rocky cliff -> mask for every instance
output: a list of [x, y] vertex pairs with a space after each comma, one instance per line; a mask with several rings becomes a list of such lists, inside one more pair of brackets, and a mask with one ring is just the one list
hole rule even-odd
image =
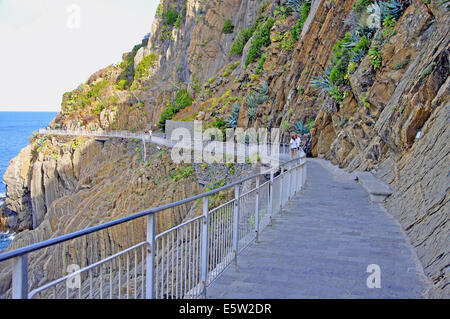
[[[448, 297], [449, 237], [449, 145], [449, 18], [448, 3], [432, 0], [388, 0], [375, 2], [370, 0], [299, 1], [271, 0], [261, 1], [249, 0], [161, 1], [149, 36], [123, 56], [123, 61], [94, 73], [85, 83], [63, 97], [62, 110], [50, 125], [55, 128], [107, 129], [137, 131], [150, 128], [163, 130], [167, 119], [187, 121], [202, 120], [205, 127], [281, 128], [285, 137], [293, 130], [310, 137], [311, 154], [353, 171], [362, 170], [372, 171], [392, 186], [394, 193], [384, 205], [400, 222], [416, 249], [425, 271], [434, 285], [429, 297]], [[14, 242], [15, 247], [78, 229], [189, 195], [197, 190], [198, 184], [188, 178], [181, 183], [170, 178], [179, 167], [159, 157], [148, 166], [140, 161], [139, 143], [119, 141], [68, 140], [39, 136], [12, 161], [4, 178], [7, 185], [7, 210], [4, 219], [10, 227], [22, 232]], [[168, 227], [182, 219], [192, 207], [182, 212], [169, 212], [160, 228]], [[123, 229], [114, 236], [113, 242], [124, 247], [129, 243]], [[47, 270], [57, 267], [61, 252], [48, 252], [56, 264], [46, 263]], [[113, 246], [109, 238], [99, 251], [103, 252]], [[42, 273], [36, 274], [36, 282], [45, 277]], [[173, 189], [173, 196], [166, 197], [168, 189]], [[156, 178], [166, 181], [162, 187]]]

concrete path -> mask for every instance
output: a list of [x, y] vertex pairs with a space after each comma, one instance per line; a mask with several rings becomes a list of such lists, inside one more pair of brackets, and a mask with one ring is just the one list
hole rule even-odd
[[[419, 298], [426, 285], [412, 252], [412, 248], [406, 241], [398, 225], [378, 204], [370, 203], [365, 193], [356, 182], [346, 177], [339, 181], [334, 179], [332, 174], [315, 160], [307, 162], [308, 180], [306, 188], [295, 197], [276, 218], [272, 227], [267, 227], [261, 235], [259, 243], [254, 243], [238, 257], [238, 266], [232, 265], [208, 288], [207, 298], [410, 298]], [[372, 264], [377, 264], [381, 269], [381, 288], [369, 289], [366, 284], [368, 276], [367, 267]]]
[[[48, 135], [71, 136], [81, 136], [100, 139], [112, 138], [135, 139], [142, 141], [145, 149], [145, 142], [170, 148], [175, 146], [182, 147], [183, 143], [176, 143], [164, 137], [153, 135], [151, 136], [147, 133], [139, 132], [135, 133], [126, 131], [108, 130], [100, 130], [96, 131], [84, 130], [63, 130], [39, 129], [39, 134], [43, 135], [50, 134]], [[283, 147], [280, 146], [279, 155], [274, 158], [282, 164], [292, 159], [289, 153], [289, 145], [284, 145]], [[227, 154], [227, 145], [225, 142], [213, 141], [205, 141], [212, 147], [215, 143], [214, 151], [220, 153]], [[204, 148], [203, 143], [197, 144], [190, 141], [185, 141], [184, 148], [188, 149], [197, 150], [203, 152]], [[252, 154], [257, 152], [250, 149], [249, 145], [245, 145], [244, 151], [239, 153], [240, 149], [233, 149], [236, 153], [233, 155], [240, 155], [245, 158]]]

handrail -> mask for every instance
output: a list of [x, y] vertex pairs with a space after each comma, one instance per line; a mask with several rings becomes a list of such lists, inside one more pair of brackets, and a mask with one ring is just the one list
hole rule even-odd
[[95, 268], [100, 265], [104, 264], [114, 259], [138, 248], [148, 244], [145, 242], [141, 242], [131, 247], [110, 256], [104, 259], [84, 268], [69, 274], [40, 287], [31, 291], [29, 294], [29, 298], [31, 298], [35, 295], [44, 290], [57, 284], [65, 281], [68, 279]]
[[[216, 194], [222, 191], [243, 183], [247, 181], [267, 174], [270, 170], [268, 171], [250, 176], [231, 183], [219, 188], [185, 199], [147, 210], [113, 221], [88, 228], [41, 242], [0, 254], [0, 262], [27, 254], [37, 250], [45, 248], [86, 235], [131, 221], [143, 217], [156, 214], [156, 213], [200, 199]], [[294, 159], [287, 162], [280, 164], [281, 167], [297, 161], [300, 159]]]
[[[50, 129], [39, 129], [37, 133], [41, 135], [80, 135], [85, 136], [106, 137], [129, 138], [147, 138], [151, 137], [146, 133], [142, 132], [129, 133], [131, 132], [120, 130], [101, 130], [97, 131], [87, 130], [72, 130]], [[160, 140], [169, 141], [168, 139], [160, 136], [152, 135], [151, 139], [155, 141]], [[287, 148], [290, 144], [281, 142], [279, 145]]]
[[[272, 223], [273, 219], [296, 193], [302, 189], [306, 182], [306, 162], [303, 156], [279, 163], [278, 165], [213, 190], [112, 221], [0, 254], [0, 262], [12, 259], [12, 297], [18, 299], [32, 298], [38, 296], [45, 297], [53, 287], [53, 297], [58, 298], [57, 286], [70, 278], [78, 277], [78, 298], [83, 298], [83, 289], [80, 276], [84, 274], [84, 283], [88, 284], [90, 298], [94, 297], [93, 285], [95, 281], [101, 288], [95, 291], [96, 296], [103, 298], [104, 293], [109, 292], [109, 299], [116, 295], [120, 300], [122, 293], [121, 289], [124, 283], [127, 291], [122, 294], [128, 298], [131, 286], [134, 291], [134, 298], [165, 298], [190, 298], [205, 297], [207, 288], [232, 262], [237, 263], [237, 258], [241, 251], [254, 241], [258, 241], [259, 233]], [[74, 256], [73, 266], [87, 265], [74, 273], [67, 275], [49, 274], [49, 280], [57, 276], [61, 277], [30, 291], [28, 285], [28, 259], [30, 253], [78, 238], [136, 220], [146, 216], [146, 223], [139, 226], [146, 227], [144, 241], [115, 253], [112, 249], [110, 255], [97, 262], [92, 250], [89, 260], [84, 261]], [[202, 199], [202, 214], [158, 234], [155, 230], [156, 213], [182, 205]], [[234, 198], [213, 209], [209, 208], [210, 196], [234, 188]], [[142, 138], [144, 143], [148, 136], [135, 134], [102, 131], [102, 132], [83, 132], [87, 135], [104, 136], [112, 133], [130, 138]], [[65, 297], [69, 298], [69, 289], [73, 289], [73, 283], [66, 282]], [[252, 181], [249, 191], [244, 192], [244, 184], [248, 181]], [[270, 172], [270, 180], [261, 183], [259, 179], [263, 176], [267, 179]], [[104, 281], [109, 275], [109, 287], [103, 285]], [[103, 267], [110, 271], [103, 278]], [[140, 287], [136, 286], [140, 272]], [[114, 269], [114, 281], [118, 285], [113, 285], [113, 267]], [[65, 134], [61, 130], [54, 134]], [[134, 284], [130, 284], [130, 278], [134, 280]], [[165, 145], [168, 140], [161, 139]], [[257, 185], [253, 188], [253, 179]], [[70, 263], [70, 258], [63, 261]], [[138, 269], [138, 255], [140, 260]], [[134, 274], [130, 274], [130, 267]], [[130, 258], [134, 264], [130, 264]]]

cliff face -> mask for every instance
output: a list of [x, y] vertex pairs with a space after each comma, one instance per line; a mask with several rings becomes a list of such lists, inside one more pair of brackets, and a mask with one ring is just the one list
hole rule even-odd
[[450, 181], [448, 173], [450, 147], [448, 142], [450, 113], [449, 79], [450, 17], [447, 10], [433, 3], [428, 5], [420, 1], [413, 1], [396, 23], [392, 36], [382, 46], [380, 52], [382, 65], [375, 70], [370, 61], [370, 56], [366, 56], [349, 80], [351, 86], [345, 99], [337, 112], [320, 111], [313, 129], [313, 154], [330, 160], [335, 164], [353, 170], [371, 170], [393, 187], [394, 193], [386, 202], [387, 207], [401, 223], [416, 249], [425, 271], [435, 285], [430, 295], [436, 297], [449, 296], [449, 284], [447, 275], [450, 259], [448, 247], [449, 239], [449, 189]]
[[[415, 247], [426, 272], [434, 286], [429, 296], [448, 297], [449, 237], [448, 165], [449, 153], [449, 35], [450, 15], [445, 4], [416, 0], [382, 1], [381, 16], [370, 17], [367, 10], [372, 1], [350, 0], [299, 2], [299, 6], [291, 8], [285, 0], [260, 1], [248, 0], [162, 1], [149, 37], [123, 56], [122, 62], [94, 73], [88, 81], [63, 97], [62, 110], [50, 125], [55, 128], [107, 129], [137, 131], [147, 128], [163, 129], [165, 119], [189, 121], [202, 119], [205, 127], [281, 128], [285, 136], [291, 132], [309, 133], [312, 156], [323, 157], [346, 169], [372, 171], [391, 185], [395, 193], [386, 201], [386, 207], [399, 220]], [[147, 166], [139, 160], [139, 143], [122, 141], [67, 140], [39, 136], [13, 160], [4, 178], [7, 185], [7, 211], [3, 220], [12, 228], [22, 232], [14, 242], [15, 247], [72, 231], [190, 195], [199, 185], [189, 179], [176, 182], [170, 178], [177, 167], [156, 150], [151, 150], [158, 159]], [[116, 246], [125, 247], [143, 234], [140, 227], [134, 240], [125, 228], [103, 237], [101, 246], [93, 250], [103, 254]], [[48, 251], [34, 266], [45, 264], [49, 272], [62, 266], [64, 250]], [[160, 230], [182, 220], [192, 207], [180, 212], [168, 212], [161, 221]], [[45, 279], [44, 273], [35, 273], [35, 283]], [[167, 189], [173, 189], [173, 196], [167, 196]], [[75, 255], [77, 250], [71, 247], [71, 254]]]
[[[28, 197], [31, 213], [16, 226], [29, 229], [18, 233], [9, 249], [17, 248], [127, 216], [138, 212], [192, 196], [200, 191], [193, 167], [173, 164], [170, 159], [170, 151], [153, 147], [147, 148], [147, 162], [143, 163], [140, 148], [142, 144], [138, 142], [115, 140], [100, 142], [89, 140], [80, 143], [74, 152], [66, 148], [67, 144], [60, 140], [54, 141], [47, 146], [66, 151], [58, 160], [41, 156], [36, 159], [30, 169], [28, 182], [31, 186]], [[118, 247], [129, 247], [145, 239], [145, 219], [139, 219], [126, 227], [118, 226], [97, 234], [99, 238], [88, 244], [85, 239], [72, 241], [45, 250], [30, 256], [31, 288], [40, 282], [47, 282], [59, 275], [63, 275], [68, 264], [81, 262], [85, 265], [99, 256], [104, 256], [117, 251]], [[160, 232], [180, 223], [188, 214], [195, 215], [198, 207], [194, 204], [174, 209], [170, 209], [157, 215], [157, 231]], [[4, 292], [8, 291], [11, 275], [8, 265], [2, 265], [0, 272], [0, 291]], [[7, 207], [11, 209], [17, 202], [10, 202]], [[13, 225], [17, 220], [13, 219], [9, 223]]]

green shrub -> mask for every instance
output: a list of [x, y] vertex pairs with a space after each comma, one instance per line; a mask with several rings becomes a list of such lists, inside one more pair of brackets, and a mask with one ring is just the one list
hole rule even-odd
[[274, 12], [274, 16], [281, 21], [284, 21], [287, 17], [292, 15], [293, 11], [293, 8], [289, 6], [276, 6]]
[[120, 79], [124, 79], [124, 77], [129, 76], [133, 77], [134, 75], [134, 59], [137, 52], [143, 45], [139, 44], [134, 46], [131, 52], [126, 59], [122, 61], [119, 67], [125, 69], [125, 71]]
[[159, 122], [158, 123], [158, 127], [162, 129], [166, 129], [165, 128], [166, 121], [172, 119], [172, 118], [177, 112], [176, 106], [172, 103], [168, 101], [167, 102], [166, 108], [162, 111]]
[[394, 28], [396, 24], [396, 20], [395, 19], [392, 15], [388, 15], [384, 20], [383, 22], [383, 26], [384, 28], [382, 32], [384, 40], [390, 37], [394, 34]]
[[175, 103], [168, 101], [166, 107], [161, 114], [160, 119], [158, 123], [158, 127], [162, 129], [166, 129], [165, 128], [166, 121], [172, 119], [174, 115], [180, 111], [180, 110], [192, 105], [193, 101], [193, 97], [187, 89], [179, 89], [175, 97]]
[[237, 62], [233, 62], [229, 64], [228, 64], [224, 71], [222, 75], [224, 77], [228, 77], [231, 73], [233, 71], [240, 65], [240, 61], [235, 61]]
[[382, 58], [380, 50], [380, 46], [378, 44], [374, 44], [369, 50], [369, 54], [368, 52], [370, 62], [371, 62], [374, 67], [374, 69], [378, 69], [381, 68], [382, 64]]
[[117, 87], [116, 85], [117, 90], [122, 90], [126, 89], [129, 85], [129, 81], [125, 79], [118, 81]]
[[135, 74], [135, 78], [138, 79], [142, 79], [146, 77], [150, 74], [150, 68], [155, 66], [159, 58], [157, 54], [153, 52], [150, 53], [150, 54], [143, 58], [141, 62], [137, 65]]
[[351, 61], [348, 65], [348, 66], [347, 70], [348, 74], [352, 74], [356, 71], [357, 67], [357, 63], [353, 61]]
[[227, 126], [226, 120], [225, 122], [222, 118], [216, 118], [212, 125], [214, 125], [212, 126], [221, 130], [225, 129]]
[[181, 16], [178, 16], [176, 21], [175, 24], [175, 28], [178, 28], [179, 29], [181, 25]]
[[163, 5], [164, 4], [160, 3], [157, 8], [156, 13], [156, 15], [155, 16], [159, 18], [161, 18], [163, 15]]
[[357, 0], [354, 4], [353, 6], [354, 10], [356, 13], [360, 13], [364, 11], [373, 1], [374, 0]]
[[302, 24], [306, 21], [307, 17], [308, 17], [311, 6], [311, 1], [305, 1], [301, 9], [300, 16], [301, 14], [300, 20]]
[[182, 173], [182, 177], [185, 179], [193, 175], [194, 173], [195, 172], [193, 167], [191, 166], [189, 166], [185, 168]]
[[292, 50], [296, 41], [294, 37], [293, 36], [292, 31], [288, 31], [283, 35], [283, 39], [281, 43], [281, 49], [288, 51]]
[[234, 26], [231, 19], [227, 19], [224, 24], [222, 31], [222, 33], [226, 34], [230, 34], [234, 32]]
[[353, 50], [355, 52], [357, 52], [361, 50], [367, 52], [370, 46], [370, 42], [368, 38], [365, 35], [361, 37], [359, 41], [355, 46]]
[[342, 92], [340, 91], [339, 87], [335, 86], [334, 85], [331, 89], [330, 94], [333, 99], [340, 104], [344, 100], [344, 96]]
[[329, 80], [331, 84], [333, 84], [340, 85], [345, 83], [345, 77], [347, 73], [348, 65], [349, 64], [345, 63], [341, 59], [333, 68], [330, 74]]
[[253, 35], [254, 31], [255, 33], [256, 26], [255, 24], [250, 27], [241, 31], [236, 39], [233, 44], [229, 53], [229, 55], [242, 55], [243, 51], [244, 48], [246, 44]]
[[95, 84], [91, 86], [87, 94], [87, 97], [90, 98], [95, 98], [100, 97], [105, 89], [108, 85], [109, 84], [107, 80], [103, 80], [103, 81], [96, 82]]
[[291, 33], [294, 40], [294, 41], [298, 41], [300, 35], [302, 31], [303, 26], [309, 14], [311, 6], [311, 3], [305, 2], [301, 8], [300, 13], [300, 18], [295, 26], [292, 28]]
[[168, 26], [173, 26], [177, 20], [179, 15], [175, 8], [170, 8], [164, 13], [164, 17], [165, 19], [164, 24]]
[[268, 53], [264, 53], [259, 60], [257, 68], [255, 72], [256, 73], [260, 73], [263, 69], [263, 67], [266, 61], [268, 55], [266, 54]]
[[177, 93], [175, 98], [177, 106], [177, 110], [180, 110], [192, 105], [193, 101], [193, 97], [189, 92], [187, 89], [180, 89]]
[[101, 113], [104, 109], [104, 107], [101, 103], [100, 105], [92, 109], [92, 114], [96, 115]]
[[257, 31], [251, 44], [247, 58], [245, 63], [245, 67], [254, 62], [261, 57], [261, 49], [270, 45], [271, 42], [270, 37], [271, 30], [276, 21], [272, 16], [265, 21]]

